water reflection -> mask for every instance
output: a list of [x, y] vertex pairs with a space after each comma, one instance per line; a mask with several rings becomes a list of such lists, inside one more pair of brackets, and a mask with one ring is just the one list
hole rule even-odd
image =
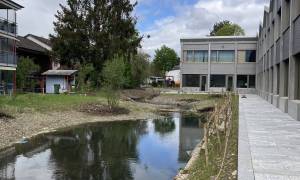
[[48, 179], [66, 179], [79, 180], [84, 179], [88, 180], [103, 179], [107, 180], [156, 179], [171, 179], [175, 176], [178, 169], [184, 166], [189, 158], [188, 152], [192, 150], [202, 137], [201, 122], [199, 118], [182, 116], [178, 112], [164, 119], [144, 121], [103, 123], [90, 125], [81, 126], [76, 128], [46, 135], [33, 139], [27, 145], [16, 145], [15, 150], [0, 156], [0, 179], [32, 180], [39, 179], [47, 180]]

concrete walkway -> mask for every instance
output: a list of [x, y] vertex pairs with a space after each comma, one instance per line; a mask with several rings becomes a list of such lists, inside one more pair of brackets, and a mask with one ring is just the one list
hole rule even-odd
[[239, 136], [238, 170], [238, 180], [300, 180], [300, 123], [281, 111], [258, 96], [254, 95], [247, 95], [246, 99], [240, 99]]

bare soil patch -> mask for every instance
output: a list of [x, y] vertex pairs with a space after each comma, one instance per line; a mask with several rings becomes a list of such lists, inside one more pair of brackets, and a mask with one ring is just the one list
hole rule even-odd
[[16, 118], [8, 114], [1, 112], [0, 113], [0, 121], [7, 122], [12, 119], [14, 119]]
[[131, 112], [127, 109], [122, 107], [118, 107], [110, 108], [110, 107], [106, 105], [100, 104], [90, 103], [92, 104], [86, 104], [81, 106], [80, 108], [80, 112], [87, 113], [93, 115], [111, 116], [112, 115], [121, 115], [128, 114]]
[[159, 91], [152, 89], [144, 89], [140, 88], [142, 89], [131, 89], [123, 90], [121, 93], [123, 101], [124, 100], [129, 100], [133, 101], [144, 102], [148, 100], [150, 100], [160, 95], [160, 91]]

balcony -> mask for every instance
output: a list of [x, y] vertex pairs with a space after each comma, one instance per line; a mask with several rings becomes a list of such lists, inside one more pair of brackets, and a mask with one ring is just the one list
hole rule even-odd
[[15, 31], [17, 30], [17, 26], [16, 23], [7, 21], [6, 19], [2, 18], [0, 18], [0, 30], [14, 35], [18, 32]]
[[0, 51], [0, 65], [5, 66], [11, 66], [15, 67], [17, 65], [17, 61], [16, 54], [13, 52]]

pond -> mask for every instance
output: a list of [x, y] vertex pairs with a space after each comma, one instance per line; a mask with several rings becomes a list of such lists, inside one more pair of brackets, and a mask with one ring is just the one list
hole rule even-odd
[[113, 122], [88, 124], [40, 136], [29, 141], [29, 143], [16, 145], [13, 151], [4, 155], [0, 156], [0, 179], [31, 180], [58, 180], [62, 179], [73, 180], [129, 180], [133, 179], [150, 180], [156, 179], [163, 180], [172, 179], [177, 173], [179, 169], [184, 167], [189, 159], [189, 155], [202, 138], [203, 134], [202, 126], [200, 118], [183, 115], [179, 113], [174, 113], [169, 116], [158, 120]]

